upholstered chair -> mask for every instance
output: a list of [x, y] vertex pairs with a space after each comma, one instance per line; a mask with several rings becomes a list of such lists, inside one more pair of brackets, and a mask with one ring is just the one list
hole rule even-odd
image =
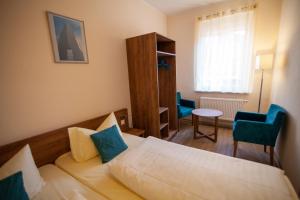
[[281, 127], [283, 126], [286, 115], [286, 111], [281, 107], [279, 105], [271, 104], [267, 114], [256, 113], [244, 112], [237, 112], [234, 120], [233, 127], [234, 151], [233, 155], [236, 156], [237, 147], [238, 145], [238, 141], [246, 142], [264, 145], [264, 150], [266, 153], [266, 147], [270, 145], [270, 164], [273, 165], [273, 160], [274, 148], [276, 141], [277, 137]]
[[180, 119], [181, 119], [188, 116], [192, 115], [192, 110], [195, 109], [195, 101], [192, 100], [182, 99], [181, 94], [180, 92], [177, 92], [177, 103], [178, 125], [178, 131], [180, 128]]

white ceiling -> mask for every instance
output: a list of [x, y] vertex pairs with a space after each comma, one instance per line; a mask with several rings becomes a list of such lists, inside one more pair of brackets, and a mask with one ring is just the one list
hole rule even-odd
[[167, 15], [171, 15], [182, 11], [201, 6], [219, 2], [224, 1], [225, 0], [144, 0], [147, 2], [151, 5], [157, 8]]

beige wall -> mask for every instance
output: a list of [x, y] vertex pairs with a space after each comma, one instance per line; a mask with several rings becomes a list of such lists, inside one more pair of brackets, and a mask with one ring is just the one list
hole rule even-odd
[[[0, 145], [8, 143], [90, 118], [124, 107], [130, 108], [130, 102], [125, 43], [125, 38], [155, 31], [166, 35], [166, 16], [141, 0], [46, 0], [28, 0], [24, 1], [12, 0], [1, 0], [0, 5], [0, 21], [1, 27], [0, 36], [1, 40], [0, 51], [0, 89], [1, 93], [0, 104], [1, 115], [0, 122], [1, 131], [0, 136]], [[89, 64], [58, 64], [54, 63], [53, 55], [46, 15], [47, 10], [84, 21], [89, 60]]]
[[274, 73], [273, 77], [272, 102], [282, 105], [288, 112], [288, 117], [286, 127], [282, 132], [278, 141], [278, 147], [281, 163], [283, 168], [295, 187], [296, 191], [300, 194], [300, 82], [299, 84], [300, 76], [300, 26], [299, 22], [300, 16], [300, 0], [284, 0], [282, 6], [282, 12], [276, 59]]
[[[256, 111], [258, 106], [259, 91], [260, 85], [261, 72], [259, 71], [255, 73], [255, 79], [253, 87], [253, 91], [251, 94], [209, 93], [204, 93], [194, 92], [194, 81], [193, 79], [194, 75], [193, 71], [194, 63], [194, 31], [196, 17], [208, 14], [221, 10], [238, 7], [254, 1], [238, 0], [233, 1], [229, 1], [222, 3], [214, 4], [190, 10], [168, 17], [168, 36], [176, 40], [177, 56], [177, 89], [182, 92], [184, 97], [191, 98], [198, 100], [200, 96], [211, 96], [235, 98], [249, 99], [246, 109], [252, 111]], [[257, 0], [256, 18], [255, 35], [254, 43], [255, 47], [255, 52], [258, 50], [264, 50], [275, 49], [278, 32], [279, 22], [280, 16], [281, 0]], [[263, 92], [263, 99], [262, 110], [266, 111], [269, 104], [270, 91], [272, 78], [270, 71], [266, 71]]]

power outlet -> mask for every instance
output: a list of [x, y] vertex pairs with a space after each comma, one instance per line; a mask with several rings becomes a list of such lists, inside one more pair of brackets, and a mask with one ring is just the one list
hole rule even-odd
[[121, 126], [125, 125], [125, 119], [122, 119], [121, 122]]

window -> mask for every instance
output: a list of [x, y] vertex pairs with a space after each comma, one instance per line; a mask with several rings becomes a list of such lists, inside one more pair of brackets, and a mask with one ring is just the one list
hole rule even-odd
[[195, 91], [214, 92], [250, 93], [251, 89], [251, 85], [253, 72], [253, 44], [254, 10], [240, 12], [211, 19], [199, 20], [197, 23], [195, 58]]

